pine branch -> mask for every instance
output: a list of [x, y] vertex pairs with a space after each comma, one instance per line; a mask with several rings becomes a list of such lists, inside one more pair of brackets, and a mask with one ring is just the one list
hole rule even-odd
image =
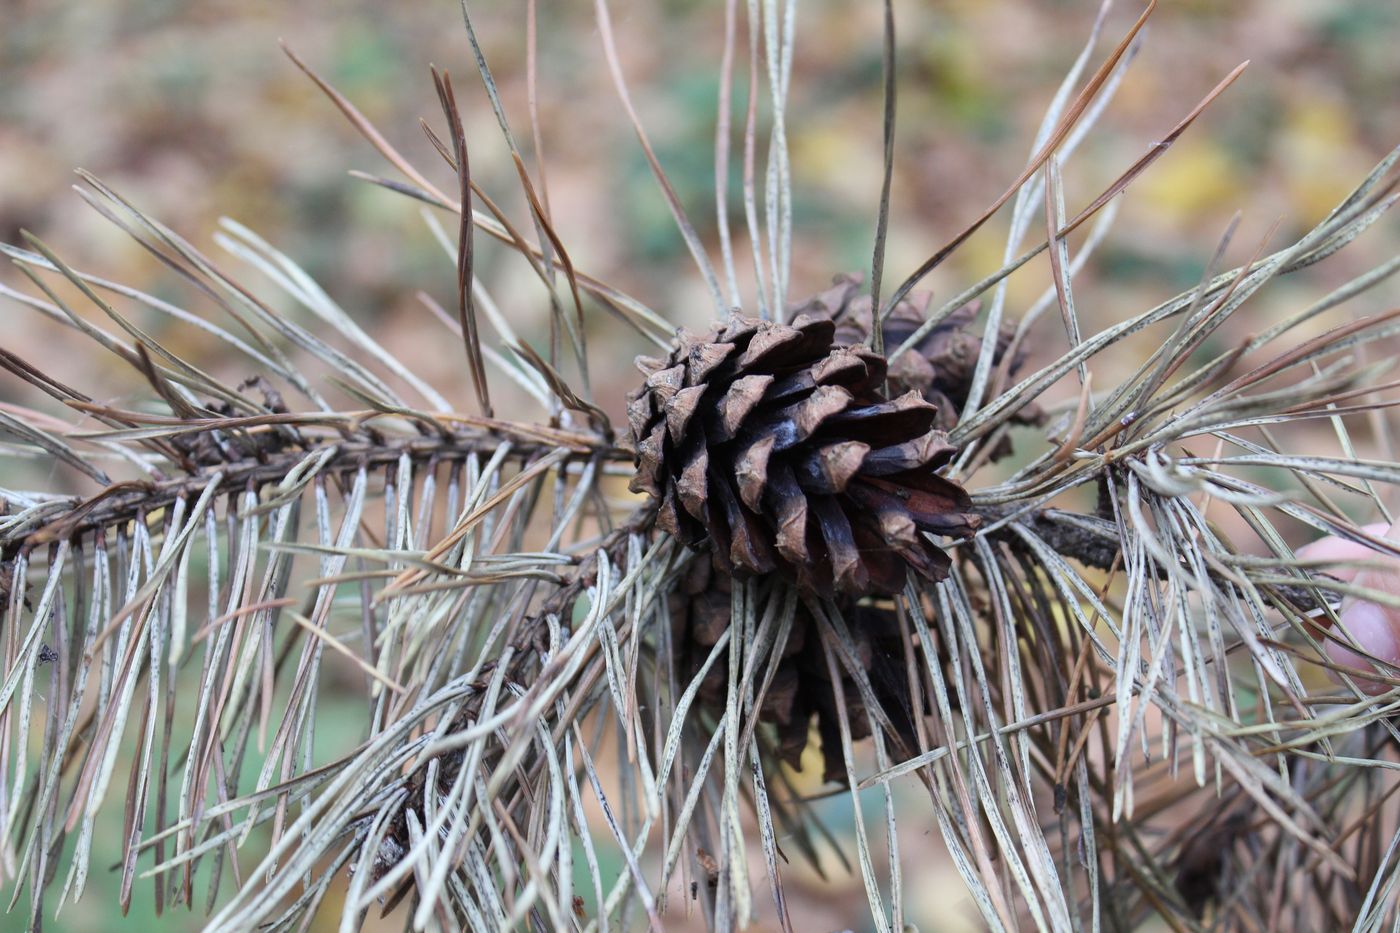
[[[84, 500], [60, 500], [48, 503], [44, 514], [15, 527], [0, 528], [0, 554], [7, 560], [20, 550], [30, 550], [54, 542], [78, 538], [93, 530], [117, 527], [165, 509], [179, 499], [188, 499], [204, 492], [217, 474], [216, 495], [253, 490], [283, 481], [302, 461], [316, 461], [322, 474], [341, 478], [358, 470], [395, 466], [403, 457], [418, 466], [460, 461], [469, 456], [507, 450], [512, 459], [528, 462], [563, 448], [568, 454], [566, 461], [630, 461], [632, 455], [591, 436], [545, 428], [512, 429], [507, 424], [496, 430], [465, 432], [426, 418], [440, 433], [415, 437], [392, 437], [348, 427], [362, 417], [347, 418], [343, 440], [283, 447], [251, 457], [225, 460], [215, 453], [193, 471], [174, 478], [117, 483]], [[321, 426], [324, 420], [299, 416], [234, 419], [177, 419], [180, 431], [165, 436], [193, 442], [208, 441], [219, 434], [258, 424]], [[561, 447], [532, 439], [555, 435]]]
[[[1122, 569], [1122, 543], [1116, 522], [1096, 515], [1089, 515], [1058, 509], [1040, 509], [1018, 515], [1010, 520], [1031, 532], [1062, 557], [1076, 561], [1086, 567], [1102, 571]], [[1314, 612], [1325, 606], [1337, 606], [1342, 595], [1332, 592], [1318, 592], [1316, 588], [1300, 584], [1274, 583], [1270, 587], [1300, 613]], [[976, 510], [985, 523], [1002, 522], [1017, 511], [1006, 507], [985, 506]], [[1021, 541], [1011, 529], [1002, 526], [991, 537], [999, 541], [1019, 546]], [[1237, 591], [1241, 584], [1216, 571], [1209, 571], [1208, 577], [1217, 584]], [[1153, 579], [1165, 580], [1169, 570], [1159, 566], [1151, 572]]]

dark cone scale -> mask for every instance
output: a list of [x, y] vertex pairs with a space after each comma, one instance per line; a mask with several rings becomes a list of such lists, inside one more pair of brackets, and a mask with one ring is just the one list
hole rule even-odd
[[[816, 620], [800, 601], [789, 637], [758, 711], [759, 721], [774, 725], [777, 755], [792, 768], [799, 770], [814, 718], [823, 757], [825, 781], [845, 779], [837, 700]], [[890, 605], [845, 603], [842, 610], [854, 641], [859, 664], [867, 673], [873, 691], [908, 753], [916, 747], [914, 712], [906, 671], [903, 637], [895, 611]], [[727, 577], [714, 572], [708, 561], [693, 560], [669, 599], [680, 684], [689, 684], [729, 625], [731, 617], [731, 584]], [[842, 673], [842, 691], [853, 742], [869, 737], [872, 727], [860, 690], [852, 678]], [[728, 684], [727, 655], [718, 658], [701, 683], [696, 701], [716, 712], [725, 709]]]
[[704, 335], [682, 334], [667, 360], [639, 359], [646, 384], [629, 398], [629, 420], [639, 465], [631, 489], [651, 494], [658, 502], [658, 527], [694, 547], [708, 543], [717, 569], [727, 573], [778, 574], [812, 594], [856, 596], [899, 593], [910, 569], [932, 581], [944, 577], [950, 559], [924, 534], [967, 536], [977, 525], [964, 488], [934, 473], [954, 452], [936, 426], [939, 410], [915, 391], [888, 400], [880, 394], [886, 375], [885, 359], [863, 347], [836, 347], [836, 322], [800, 315], [787, 325], [737, 317]]
[[[890, 362], [889, 382], [892, 393], [914, 391], [939, 409], [936, 426], [946, 431], [955, 426], [967, 402], [974, 370], [984, 341], [970, 326], [977, 313], [977, 304], [968, 304], [949, 315], [908, 351]], [[836, 325], [836, 345], [858, 346], [869, 342], [873, 321], [870, 295], [862, 292], [862, 275], [841, 274], [834, 278], [832, 287], [790, 308], [790, 314], [803, 314], [815, 319], [829, 319]], [[902, 345], [925, 322], [930, 294], [914, 292], [894, 307], [883, 324], [883, 342], [887, 353]], [[993, 364], [1000, 367], [1012, 341], [1013, 331], [1005, 327], [999, 332], [993, 354]], [[1011, 419], [1016, 424], [1040, 424], [1044, 415], [1035, 405], [1027, 405]], [[1019, 348], [1006, 366], [1013, 381], [1026, 356]], [[996, 453], [1010, 453], [1009, 444]]]

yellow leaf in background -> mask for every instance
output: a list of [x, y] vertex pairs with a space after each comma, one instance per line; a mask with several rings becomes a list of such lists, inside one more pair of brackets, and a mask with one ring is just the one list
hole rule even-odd
[[793, 788], [798, 792], [805, 795], [815, 795], [825, 787], [824, 774], [825, 761], [821, 746], [821, 739], [814, 726], [809, 732], [808, 742], [801, 755], [801, 770], [787, 769], [792, 781]]
[[867, 165], [882, 157], [878, 140], [868, 140], [854, 134], [840, 121], [831, 121], [802, 130], [792, 141], [791, 157], [794, 174], [820, 183], [833, 195], [852, 205], [866, 205], [878, 201], [882, 180], [879, 173], [852, 171], [853, 166]]
[[1236, 165], [1220, 145], [1207, 138], [1187, 136], [1183, 138], [1133, 185], [1137, 197], [1143, 201], [1151, 216], [1159, 217], [1164, 225], [1175, 226], [1198, 220], [1202, 214], [1238, 209], [1244, 187]]
[[1353, 122], [1341, 107], [1319, 95], [1312, 95], [1296, 100], [1287, 112], [1280, 140], [1278, 163], [1286, 167], [1285, 181], [1289, 202], [1302, 223], [1324, 216], [1352, 190], [1357, 162], [1355, 152], [1364, 151], [1357, 140]]

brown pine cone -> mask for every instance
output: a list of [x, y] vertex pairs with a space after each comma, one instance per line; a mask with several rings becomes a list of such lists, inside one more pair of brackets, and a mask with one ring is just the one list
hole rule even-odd
[[[731, 624], [731, 578], [714, 572], [708, 560], [694, 559], [669, 597], [671, 621], [680, 684], [687, 684], [698, 673], [714, 646]], [[810, 696], [802, 695], [802, 683], [797, 656], [805, 647], [812, 618], [800, 603], [781, 659], [759, 711], [759, 721], [775, 724], [777, 731], [778, 753], [792, 768], [800, 768], [801, 755], [807, 744], [810, 722], [815, 706]], [[728, 684], [728, 662], [726, 657], [717, 660], [702, 682], [696, 700], [709, 709], [722, 711], [726, 705]]]
[[834, 347], [836, 323], [802, 316], [786, 324], [735, 317], [701, 337], [683, 332], [667, 360], [638, 359], [646, 383], [629, 398], [629, 420], [639, 466], [631, 488], [658, 500], [658, 527], [694, 547], [708, 542], [717, 568], [727, 573], [779, 574], [811, 594], [856, 596], [899, 593], [910, 568], [931, 581], [944, 578], [950, 558], [924, 534], [965, 536], [978, 526], [965, 489], [933, 472], [954, 453], [942, 432], [934, 429], [939, 411], [913, 391], [889, 401], [880, 395], [886, 376], [885, 359], [863, 347]]
[[[836, 697], [814, 616], [799, 602], [788, 640], [758, 712], [759, 721], [775, 725], [777, 755], [792, 768], [799, 769], [815, 716], [824, 762], [824, 780], [841, 781], [846, 775], [841, 745]], [[908, 752], [915, 748], [914, 712], [905, 667], [903, 638], [895, 611], [890, 606], [846, 603], [842, 607], [860, 662], [882, 707]], [[671, 622], [681, 684], [689, 684], [731, 622], [731, 580], [713, 571], [708, 561], [693, 560], [670, 596]], [[718, 712], [725, 708], [728, 684], [727, 658], [719, 658], [711, 668], [699, 688], [697, 703]], [[872, 728], [860, 691], [852, 678], [842, 675], [843, 691], [853, 742], [869, 737]]]
[[[897, 760], [914, 753], [917, 746], [914, 718], [928, 712], [921, 702], [917, 712], [911, 697], [905, 658], [903, 636], [896, 612], [888, 605], [863, 603], [844, 608], [843, 614], [849, 626], [860, 666], [865, 672], [880, 708], [889, 719], [904, 751], [891, 747], [890, 752]], [[824, 759], [824, 780], [843, 782], [846, 778], [835, 692], [820, 644], [816, 642], [815, 651], [808, 659], [809, 679], [821, 681], [818, 686], [804, 686], [804, 691], [816, 701], [816, 718]], [[871, 736], [872, 726], [860, 690], [853, 678], [842, 672], [842, 683], [852, 741], [858, 741]], [[808, 637], [815, 642], [820, 637], [814, 630]], [[946, 665], [947, 657], [941, 657], [941, 662]]]
[[[888, 379], [892, 392], [915, 391], [939, 409], [936, 426], [944, 430], [952, 430], [967, 402], [975, 367], [984, 339], [968, 328], [979, 310], [974, 302], [958, 309], [933, 328], [920, 342], [891, 362]], [[832, 320], [836, 326], [836, 345], [857, 346], [868, 343], [873, 321], [870, 295], [862, 292], [862, 273], [835, 275], [832, 287], [790, 307], [790, 315], [804, 314], [813, 318]], [[902, 345], [926, 320], [930, 294], [916, 291], [896, 305], [883, 324], [884, 347], [887, 353]], [[1013, 330], [1005, 326], [999, 331], [993, 357], [994, 365], [1000, 365], [1012, 341]], [[1022, 408], [1011, 420], [1018, 424], [1041, 424], [1045, 415], [1033, 403]], [[1025, 352], [1019, 348], [1007, 367], [1013, 380], [1025, 360]], [[992, 459], [1010, 452], [1010, 445], [1001, 445]]]

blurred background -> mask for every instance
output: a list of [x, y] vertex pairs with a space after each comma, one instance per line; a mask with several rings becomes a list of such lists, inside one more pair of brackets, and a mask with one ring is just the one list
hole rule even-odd
[[[454, 183], [418, 124], [443, 125], [427, 66], [451, 71], [466, 123], [474, 177], [523, 229], [530, 225], [511, 162], [479, 80], [456, 3], [283, 0], [7, 0], [0, 45], [0, 239], [15, 243], [29, 229], [73, 265], [198, 310], [197, 296], [69, 190], [82, 166], [240, 275], [256, 291], [297, 314], [266, 279], [220, 251], [211, 238], [221, 215], [246, 224], [302, 264], [368, 331], [456, 402], [471, 398], [460, 348], [414, 297], [420, 289], [451, 307], [456, 271], [410, 200], [348, 176], [349, 170], [394, 174], [277, 46], [281, 38], [349, 98], [440, 188]], [[1195, 285], [1235, 212], [1243, 218], [1225, 262], [1242, 263], [1276, 222], [1269, 249], [1286, 245], [1326, 214], [1400, 139], [1400, 7], [1390, 0], [1162, 0], [1142, 51], [1098, 127], [1064, 171], [1071, 215], [1183, 117], [1229, 70], [1249, 58], [1247, 72], [1125, 196], [1115, 230], [1077, 286], [1082, 326], [1093, 331]], [[1087, 36], [1099, 4], [1088, 0], [898, 2], [899, 120], [887, 267], [890, 288], [996, 199], [1025, 164], [1039, 118]], [[590, 4], [541, 1], [537, 95], [544, 159], [530, 142], [524, 4], [476, 3], [472, 17], [513, 128], [536, 179], [545, 178], [553, 222], [577, 266], [640, 299], [677, 324], [703, 324], [711, 306], [612, 88]], [[881, 178], [880, 4], [809, 0], [800, 5], [789, 114], [794, 206], [792, 300], [821, 289], [835, 272], [868, 268]], [[720, 2], [615, 3], [617, 44], [641, 119], [697, 230], [717, 258], [712, 148], [725, 10]], [[141, 389], [87, 348], [62, 354], [63, 329], [2, 299], [4, 346], [90, 393], [116, 401]], [[1393, 224], [1324, 264], [1272, 287], [1217, 338], [1223, 344], [1393, 255], [1399, 239]], [[929, 861], [907, 860], [910, 919], [926, 930], [977, 929], [976, 915], [940, 851], [936, 825], [900, 827], [928, 840]], [[831, 858], [826, 879], [794, 863], [787, 892], [802, 930], [857, 928], [866, 909], [860, 881]], [[525, 264], [487, 243], [476, 265], [482, 281], [523, 337], [542, 347], [549, 305]], [[634, 379], [628, 361], [647, 347], [601, 312], [590, 312], [595, 397], [616, 416]], [[943, 299], [1002, 265], [1004, 214], [926, 282]], [[86, 897], [59, 915], [59, 929], [114, 928], [114, 897], [99, 854]], [[185, 327], [136, 314], [173, 348], [237, 382], [243, 375]], [[1033, 265], [1010, 280], [1008, 315], [1026, 310], [1051, 280]], [[1044, 362], [1062, 351], [1063, 331], [1054, 313], [1043, 318], [1033, 352]], [[1141, 10], [1118, 3], [1093, 58], [1099, 62]], [[1141, 362], [1126, 349], [1094, 366], [1097, 387]], [[838, 836], [852, 823], [848, 797], [822, 804]], [[151, 925], [149, 894], [139, 891], [126, 928]], [[4, 380], [0, 400], [43, 406], [23, 386]], [[729, 202], [736, 229], [743, 225], [736, 152]], [[1357, 307], [1394, 306], [1394, 288]], [[4, 485], [65, 484], [40, 474]], [[26, 289], [19, 273], [4, 270], [0, 282]]]

